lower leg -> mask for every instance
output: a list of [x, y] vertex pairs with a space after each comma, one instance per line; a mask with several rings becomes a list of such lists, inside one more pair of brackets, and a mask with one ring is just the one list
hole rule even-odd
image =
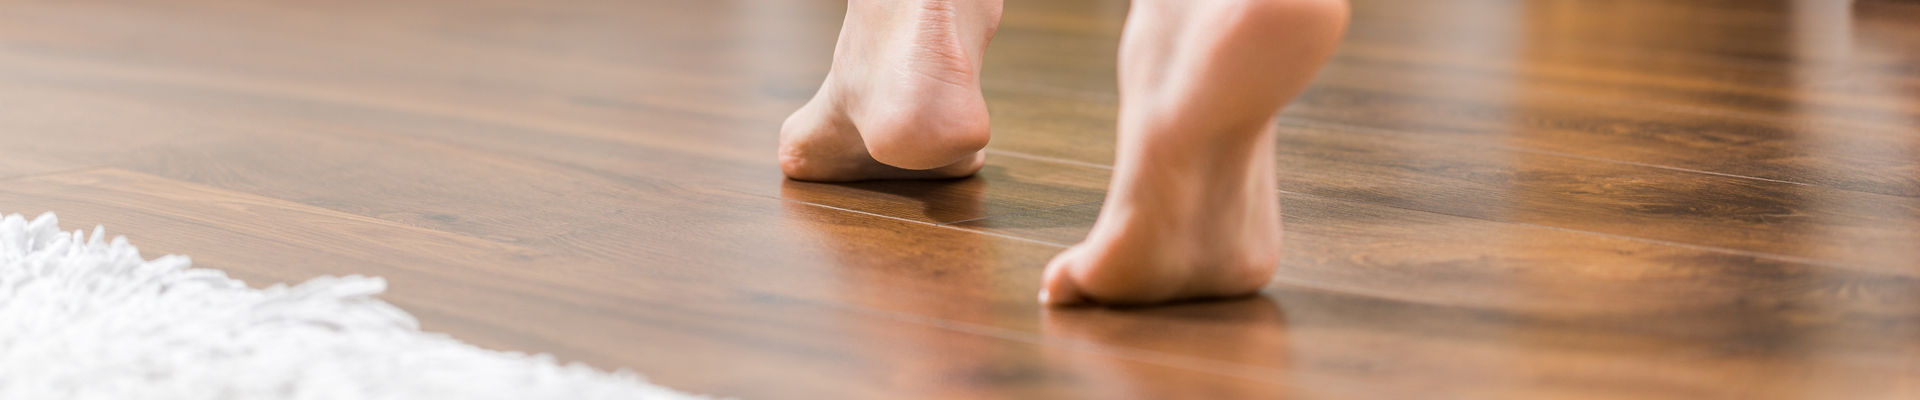
[[1146, 303], [1255, 293], [1268, 282], [1279, 261], [1280, 224], [1273, 157], [1273, 119], [1279, 108], [1299, 93], [1330, 54], [1345, 26], [1347, 9], [1343, 0], [1135, 0], [1123, 37], [1120, 68], [1121, 110], [1115, 171], [1112, 184], [1098, 221], [1086, 241], [1058, 255], [1045, 272], [1042, 296], [1045, 303]]

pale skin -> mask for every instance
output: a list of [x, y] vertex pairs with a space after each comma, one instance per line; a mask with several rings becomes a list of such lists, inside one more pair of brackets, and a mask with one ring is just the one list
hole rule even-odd
[[[1269, 283], [1280, 261], [1281, 222], [1275, 181], [1273, 117], [1304, 88], [1330, 55], [1346, 27], [1346, 0], [1133, 0], [1120, 46], [1119, 83], [1121, 99], [1114, 175], [1098, 220], [1087, 239], [1056, 256], [1044, 271], [1040, 302], [1048, 304], [1142, 304], [1251, 295]], [[989, 119], [978, 81], [983, 53], [999, 22], [1001, 0], [851, 0], [828, 77], [815, 97], [788, 118], [781, 129], [780, 165], [791, 179], [836, 182], [884, 179], [937, 179], [969, 176], [983, 166]]]

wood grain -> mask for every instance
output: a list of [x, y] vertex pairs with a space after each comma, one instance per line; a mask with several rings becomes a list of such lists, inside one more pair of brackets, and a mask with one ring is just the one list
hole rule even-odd
[[[990, 393], [1050, 397], [1071, 394], [1084, 380], [1104, 378], [1073, 364], [1090, 362], [1139, 375], [1133, 384], [1146, 396], [1186, 387], [1206, 387], [1212, 393], [1257, 393], [1274, 391], [1279, 378], [1259, 378], [1148, 362], [1155, 354], [1115, 356], [1099, 346], [1045, 351], [1046, 340], [1016, 332], [988, 335], [854, 305], [862, 300], [907, 299], [898, 293], [931, 289], [903, 275], [940, 275], [940, 286], [976, 291], [983, 288], [965, 283], [991, 277], [970, 275], [984, 267], [936, 262], [991, 251], [1006, 257], [1044, 257], [1056, 249], [993, 238], [961, 238], [964, 232], [870, 217], [849, 219], [837, 211], [770, 199], [708, 200], [738, 210], [784, 214], [792, 226], [704, 224], [715, 234], [738, 237], [808, 231], [780, 238], [795, 244], [717, 241], [677, 232], [686, 244], [656, 241], [609, 262], [565, 256], [530, 246], [507, 244], [119, 170], [103, 169], [16, 179], [0, 195], [7, 205], [30, 210], [59, 209], [68, 227], [108, 222], [156, 255], [192, 250], [196, 264], [257, 282], [292, 282], [323, 274], [380, 275], [393, 283], [389, 300], [420, 315], [427, 329], [446, 331], [479, 344], [515, 350], [553, 352], [567, 359], [640, 369], [665, 384], [724, 395], [772, 397], [889, 397], [891, 392], [967, 397]], [[887, 271], [839, 263], [781, 263], [773, 259], [810, 251], [805, 243], [843, 236], [904, 235], [931, 234], [918, 240], [977, 245], [939, 249], [955, 256], [833, 242], [825, 245], [839, 256], [894, 267]], [[756, 244], [760, 260], [675, 260], [683, 254], [658, 250], [691, 243], [728, 247]], [[925, 262], [922, 270], [897, 269], [906, 258]], [[984, 308], [993, 302], [946, 305], [947, 310]], [[836, 282], [860, 287], [833, 291]], [[793, 252], [764, 251], [783, 246]]]
[[334, 274], [382, 275], [393, 284], [387, 297], [434, 329], [490, 348], [544, 353], [602, 368], [628, 368], [685, 391], [754, 398], [1906, 398], [1920, 392], [1920, 115], [1919, 6], [1895, 1], [1769, 3], [1732, 1], [1356, 1], [1349, 40], [1309, 91], [1280, 117], [1279, 175], [1287, 238], [1281, 277], [1255, 298], [1144, 309], [1040, 309], [1032, 299], [1043, 263], [1089, 231], [1110, 174], [1116, 104], [1113, 67], [1124, 1], [1010, 2], [983, 76], [995, 131], [987, 169], [973, 179], [826, 185], [782, 180], [773, 160], [775, 129], [825, 75], [843, 5], [833, 1], [293, 1], [194, 0], [145, 2], [89, 1], [0, 3], [0, 193], [0, 212], [58, 211], [70, 229], [104, 223], [153, 255], [178, 253], [260, 285]]

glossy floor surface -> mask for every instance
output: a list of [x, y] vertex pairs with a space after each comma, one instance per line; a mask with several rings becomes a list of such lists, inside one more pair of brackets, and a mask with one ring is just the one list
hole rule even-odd
[[784, 181], [773, 162], [777, 124], [823, 77], [844, 5], [833, 1], [33, 0], [0, 3], [0, 213], [58, 212], [68, 226], [102, 224], [142, 245], [149, 256], [179, 253], [259, 285], [343, 273], [387, 277], [391, 301], [418, 315], [426, 327], [487, 347], [544, 353], [605, 368], [629, 368], [680, 390], [750, 398], [1920, 398], [1920, 4], [1908, 1], [1356, 0], [1348, 41], [1310, 90], [1277, 121], [1287, 254], [1279, 276], [1258, 298], [1143, 309], [1042, 309], [1033, 301], [1042, 263], [1089, 230], [1111, 169], [1115, 109], [1114, 60], [1124, 1], [1010, 1], [984, 73], [994, 132], [985, 171], [961, 181], [821, 184]]

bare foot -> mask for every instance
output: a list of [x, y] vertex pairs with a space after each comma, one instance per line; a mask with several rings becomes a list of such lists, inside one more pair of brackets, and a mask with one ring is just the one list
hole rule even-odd
[[988, 141], [988, 116], [978, 81], [984, 50], [997, 27], [1002, 5], [1000, 0], [852, 0], [836, 47], [831, 71], [816, 96], [787, 119], [781, 129], [780, 164], [787, 176], [797, 180], [830, 181], [965, 177], [978, 170], [985, 158], [980, 151]]
[[1344, 28], [1347, 10], [1343, 0], [1135, 0], [1123, 37], [1121, 60], [1121, 112], [1114, 179], [1098, 220], [1088, 238], [1055, 258], [1045, 272], [1041, 302], [1055, 305], [1081, 303], [1137, 304], [1254, 294], [1268, 283], [1280, 259], [1280, 215], [1275, 181], [1273, 117], [1281, 106], [1298, 94], [1329, 55]]

